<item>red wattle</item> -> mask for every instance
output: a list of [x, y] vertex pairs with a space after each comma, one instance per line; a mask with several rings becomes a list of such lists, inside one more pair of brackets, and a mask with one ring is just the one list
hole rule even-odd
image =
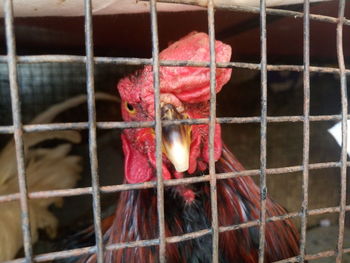
[[133, 148], [128, 140], [124, 134], [121, 135], [122, 142], [122, 146], [125, 158], [124, 166], [125, 172], [125, 178], [128, 183], [140, 183], [148, 181], [152, 179], [154, 173], [152, 168], [146, 156], [141, 153], [137, 150]]
[[[171, 175], [168, 169], [164, 163], [163, 161], [162, 166], [162, 175], [165, 180], [169, 180], [171, 179]], [[150, 152], [147, 153], [149, 159], [152, 164], [154, 169], [156, 169], [156, 161], [155, 154], [156, 153], [148, 151]]]
[[200, 134], [193, 129], [192, 132], [192, 138], [194, 138], [192, 142], [190, 147], [189, 166], [188, 173], [191, 174], [195, 172], [197, 167], [197, 160], [200, 154], [201, 147], [200, 146], [201, 142], [201, 138]]

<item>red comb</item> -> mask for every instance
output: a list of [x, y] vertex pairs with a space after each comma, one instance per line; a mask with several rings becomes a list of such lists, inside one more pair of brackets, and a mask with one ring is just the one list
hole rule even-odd
[[[161, 93], [174, 95], [183, 102], [192, 103], [208, 101], [210, 97], [210, 69], [207, 67], [174, 67], [162, 66], [160, 69], [160, 85]], [[160, 53], [160, 60], [176, 60], [187, 61], [210, 62], [209, 39], [207, 33], [193, 32], [172, 44]], [[131, 103], [146, 103], [149, 112], [153, 112], [154, 93], [153, 84], [152, 66], [145, 66], [143, 70], [134, 75], [125, 78], [119, 82], [118, 87], [122, 99]], [[231, 55], [231, 47], [219, 41], [215, 41], [216, 62], [229, 62]], [[223, 85], [227, 83], [231, 76], [231, 69], [223, 68], [217, 68], [216, 73], [216, 92], [220, 91]]]

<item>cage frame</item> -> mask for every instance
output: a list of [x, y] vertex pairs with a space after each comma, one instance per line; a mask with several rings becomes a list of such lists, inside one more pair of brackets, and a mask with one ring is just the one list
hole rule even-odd
[[[93, 51], [92, 0], [84, 0], [85, 49], [86, 56], [59, 55], [17, 56], [14, 29], [13, 0], [4, 0], [4, 13], [7, 55], [0, 57], [0, 63], [8, 63], [13, 124], [9, 126], [0, 126], [0, 134], [12, 134], [14, 138], [18, 171], [19, 193], [0, 196], [0, 203], [19, 200], [21, 209], [24, 252], [26, 257], [7, 261], [12, 263], [19, 262], [38, 262], [96, 253], [98, 262], [103, 263], [103, 250], [110, 250], [146, 246], [159, 246], [159, 262], [166, 262], [166, 244], [192, 239], [211, 234], [213, 243], [212, 262], [219, 263], [218, 250], [219, 233], [254, 226], [259, 226], [259, 263], [264, 263], [265, 223], [275, 221], [301, 217], [300, 256], [282, 260], [277, 262], [298, 262], [332, 256], [336, 256], [336, 262], [341, 263], [343, 253], [350, 253], [350, 248], [343, 248], [345, 212], [350, 210], [350, 205], [346, 205], [346, 169], [350, 164], [347, 160], [347, 121], [348, 117], [347, 77], [350, 73], [350, 69], [346, 69], [343, 48], [343, 26], [350, 26], [350, 20], [345, 18], [345, 0], [339, 0], [338, 17], [310, 14], [310, 0], [304, 0], [304, 8], [303, 12], [266, 8], [266, 0], [260, 0], [260, 7], [242, 7], [216, 3], [212, 0], [203, 1], [203, 6], [207, 8], [210, 45], [210, 62], [176, 61], [161, 61], [159, 57], [157, 13], [157, 2], [199, 4], [194, 0], [149, 0], [150, 6], [152, 42], [152, 59], [112, 57], [95, 57]], [[88, 122], [24, 125], [21, 119], [20, 100], [17, 76], [17, 63], [41, 63], [43, 62], [77, 62], [86, 64], [87, 81], [86, 88], [88, 103]], [[25, 160], [23, 148], [23, 133], [68, 129], [89, 131], [89, 148], [91, 179], [91, 187], [76, 188], [28, 193], [25, 174]], [[95, 246], [34, 255], [31, 240], [28, 199], [92, 195], [92, 202], [96, 242]], [[106, 63], [117, 65], [153, 65], [153, 72], [155, 95], [155, 120], [147, 122], [96, 122], [94, 78], [94, 65]], [[96, 134], [96, 129], [121, 129], [151, 127], [155, 128], [156, 152], [156, 181], [142, 183], [99, 186]], [[121, 243], [104, 246], [102, 236], [100, 194], [147, 188], [157, 188], [157, 204], [159, 227], [159, 238], [155, 239]], [[191, 119], [171, 121], [162, 121], [160, 114], [159, 66], [190, 66], [210, 68], [210, 117], [203, 119]], [[162, 170], [161, 132], [163, 126], [176, 124], [209, 124], [209, 175], [163, 181]], [[166, 237], [164, 227], [164, 187], [209, 181], [211, 190], [212, 228], [177, 236]], [[260, 14], [260, 63], [251, 63], [237, 62], [215, 63], [215, 30], [214, 13], [215, 9], [221, 9]], [[214, 123], [260, 123], [260, 169], [226, 173], [215, 173], [214, 148]], [[215, 76], [217, 68], [243, 68], [261, 71], [261, 115], [254, 117], [232, 117], [216, 118]], [[218, 221], [216, 184], [218, 180], [240, 177], [241, 176], [260, 176], [260, 197], [261, 211], [259, 220], [254, 220], [231, 226], [219, 226]], [[266, 15], [292, 16], [296, 18], [303, 18], [303, 65], [271, 65], [267, 64], [266, 40]], [[303, 72], [303, 85], [304, 93], [303, 116], [285, 116], [273, 117], [267, 116], [267, 71], [286, 71], [284, 70]], [[302, 165], [274, 168], [266, 168], [266, 136], [267, 124], [278, 122], [303, 122], [303, 158]], [[302, 188], [303, 192], [303, 201], [300, 211], [279, 216], [266, 217], [266, 176], [272, 174], [299, 172], [303, 174]], [[310, 128], [310, 122], [325, 121], [331, 120], [342, 121], [342, 148], [339, 162], [309, 163]], [[310, 116], [310, 72], [339, 74], [340, 78], [341, 104], [341, 115], [318, 115]], [[324, 168], [340, 168], [341, 190], [339, 206], [316, 209], [308, 209], [308, 189], [309, 171]], [[337, 249], [309, 255], [305, 251], [307, 216], [339, 212], [339, 228]], [[338, 68], [314, 66], [310, 66], [310, 20], [336, 24], [337, 52]]]

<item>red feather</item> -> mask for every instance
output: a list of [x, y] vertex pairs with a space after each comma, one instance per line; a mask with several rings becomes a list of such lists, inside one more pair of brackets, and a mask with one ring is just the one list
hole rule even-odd
[[[248, 221], [259, 219], [260, 209], [260, 190], [253, 181], [251, 177], [246, 176], [225, 180], [219, 180], [217, 189], [218, 193], [218, 200], [219, 220], [220, 226], [232, 225], [242, 223]], [[265, 236], [266, 241], [265, 252], [265, 262], [271, 262], [298, 255], [299, 251], [299, 234], [290, 220], [282, 220], [280, 221], [266, 223]], [[255, 244], [259, 237], [256, 237], [254, 243], [250, 232], [246, 229], [241, 231], [237, 230], [224, 233], [220, 235], [220, 247], [229, 254], [228, 258], [234, 262], [238, 261], [249, 262], [258, 262], [258, 251]], [[225, 145], [224, 145], [221, 159], [217, 162], [216, 169], [220, 173], [225, 173], [235, 171], [243, 171], [243, 167]], [[267, 195], [266, 204], [267, 217], [284, 215], [287, 212], [278, 204], [273, 201]], [[228, 244], [236, 244], [234, 247]], [[255, 226], [255, 232], [258, 232]]]

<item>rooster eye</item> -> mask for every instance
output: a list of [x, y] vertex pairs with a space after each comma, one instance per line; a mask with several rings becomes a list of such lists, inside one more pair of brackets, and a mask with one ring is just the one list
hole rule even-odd
[[126, 103], [126, 108], [129, 113], [135, 113], [136, 111], [133, 105], [128, 103]]

